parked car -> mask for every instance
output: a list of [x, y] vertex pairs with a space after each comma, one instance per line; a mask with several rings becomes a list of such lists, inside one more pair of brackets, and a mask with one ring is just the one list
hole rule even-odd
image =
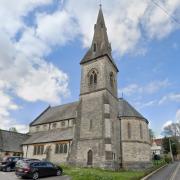
[[42, 161], [38, 159], [24, 158], [22, 159], [17, 161], [16, 164], [15, 169], [19, 167], [20, 166], [22, 165], [20, 164], [33, 162], [40, 161]]
[[7, 157], [3, 158], [3, 159], [0, 165], [0, 170], [2, 171], [9, 172], [13, 170], [15, 170], [15, 166], [17, 161], [21, 159], [22, 159], [22, 157], [14, 156], [9, 156], [11, 157]]
[[19, 177], [24, 178], [31, 178], [35, 180], [39, 178], [39, 177], [52, 176], [61, 176], [63, 171], [61, 167], [57, 166], [50, 162], [44, 161], [21, 161], [21, 163], [18, 163], [16, 166], [15, 174]]

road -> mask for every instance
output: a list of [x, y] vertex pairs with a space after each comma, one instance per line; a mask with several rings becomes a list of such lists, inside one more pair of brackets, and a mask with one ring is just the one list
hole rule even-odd
[[169, 164], [169, 165], [163, 168], [159, 171], [153, 175], [149, 178], [147, 179], [150, 180], [180, 180], [180, 161], [178, 162], [174, 162], [173, 164]]
[[[0, 180], [20, 180], [20, 178], [16, 177], [15, 173], [13, 172], [4, 172], [0, 171]], [[54, 176], [52, 177], [40, 178], [38, 179], [45, 180], [69, 180], [71, 179], [67, 176]]]

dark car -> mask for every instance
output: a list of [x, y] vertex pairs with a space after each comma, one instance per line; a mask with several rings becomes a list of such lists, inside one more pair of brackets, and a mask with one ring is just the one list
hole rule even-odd
[[17, 176], [23, 178], [27, 178], [38, 179], [39, 177], [52, 176], [61, 176], [63, 171], [61, 167], [57, 166], [52, 163], [45, 161], [21, 161], [21, 163], [18, 163], [16, 166], [16, 170], [15, 172]]
[[13, 170], [15, 170], [15, 166], [17, 161], [21, 159], [22, 159], [22, 157], [14, 156], [10, 156], [12, 157], [7, 157], [3, 158], [3, 159], [0, 165], [0, 170], [3, 171], [9, 172]]
[[20, 166], [22, 165], [20, 164], [26, 163], [41, 161], [38, 159], [24, 158], [22, 159], [17, 161], [15, 168], [15, 169], [19, 167]]

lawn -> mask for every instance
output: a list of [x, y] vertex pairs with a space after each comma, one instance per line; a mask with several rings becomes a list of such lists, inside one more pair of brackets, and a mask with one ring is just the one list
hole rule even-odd
[[153, 167], [150, 168], [143, 171], [128, 171], [122, 170], [117, 172], [108, 170], [104, 170], [97, 168], [82, 168], [67, 166], [65, 165], [61, 166], [63, 169], [65, 175], [70, 175], [68, 176], [72, 177], [72, 180], [138, 180], [140, 179], [151, 172], [165, 164], [165, 162], [163, 161], [158, 161], [158, 163], [153, 163]]
[[71, 167], [63, 166], [64, 174], [68, 175], [72, 177], [72, 180], [137, 180], [144, 175], [144, 172], [142, 171], [123, 171], [117, 172], [105, 170], [93, 168], [83, 168]]

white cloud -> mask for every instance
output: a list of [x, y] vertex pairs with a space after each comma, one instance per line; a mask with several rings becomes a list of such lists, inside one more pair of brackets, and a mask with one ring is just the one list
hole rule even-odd
[[138, 85], [136, 84], [131, 84], [123, 88], [119, 89], [119, 95], [123, 93], [123, 94], [128, 95], [132, 95], [130, 94], [138, 93], [136, 92], [140, 90], [140, 89]]
[[123, 93], [125, 95], [130, 96], [136, 94], [137, 96], [137, 92], [139, 94], [152, 94], [157, 92], [163, 88], [168, 87], [170, 83], [169, 82], [166, 78], [165, 80], [161, 81], [153, 81], [149, 83], [144, 85], [132, 84], [129, 85], [123, 88], [119, 89], [119, 94]]
[[180, 109], [178, 109], [176, 113], [176, 122], [179, 122], [180, 124]]
[[[152, 1], [142, 0], [115, 0], [113, 1], [107, 1], [103, 2], [103, 9], [107, 27], [110, 40], [112, 42], [112, 46], [116, 53], [121, 54], [128, 53], [132, 51], [137, 53], [138, 50], [142, 51], [141, 43], [147, 38], [149, 39], [153, 39], [155, 38], [160, 39], [168, 35], [179, 27], [176, 23], [172, 21], [170, 17], [160, 8], [158, 6], [154, 5]], [[71, 0], [66, 2], [66, 8], [69, 13], [73, 15], [79, 25], [79, 30], [82, 35], [83, 39], [83, 43], [85, 47], [89, 46], [91, 42], [93, 33], [93, 27], [97, 15], [98, 7], [96, 1], [80, 0], [79, 1]], [[162, 7], [168, 11], [170, 15], [174, 16], [178, 12], [180, 12], [180, 0], [167, 0], [165, 1], [159, 2]]]
[[175, 22], [174, 21], [172, 17], [171, 19], [171, 16], [174, 17], [177, 11], [180, 11], [180, 1], [178, 0], [166, 0], [164, 1], [153, 1], [156, 3], [151, 2], [143, 20], [147, 34], [150, 38], [155, 38], [160, 39], [166, 36], [170, 33], [178, 28], [178, 24]]
[[0, 29], [2, 29], [12, 37], [20, 30], [26, 26], [24, 22], [23, 23], [23, 18], [26, 17], [27, 14], [32, 11], [36, 8], [42, 6], [50, 4], [54, 1], [52, 0], [13, 0], [9, 1], [5, 0], [1, 0], [0, 3], [0, 20], [1, 24], [0, 25]]
[[29, 74], [29, 75], [24, 78], [21, 78], [21, 79], [16, 90], [18, 96], [26, 100], [31, 101], [38, 101], [36, 100], [46, 101], [52, 103], [60, 103], [60, 97], [68, 95], [69, 91], [68, 90], [68, 76], [64, 73], [55, 67], [51, 64], [42, 63], [41, 65], [42, 66], [37, 69], [32, 69], [32, 70]]
[[42, 13], [37, 15], [37, 28], [36, 30], [37, 36], [49, 45], [62, 45], [68, 42], [68, 41], [72, 41], [77, 34], [78, 32], [78, 26], [71, 15], [72, 14], [67, 13], [67, 11], [63, 10], [61, 11], [56, 11], [55, 13], [51, 14]]
[[164, 123], [161, 129], [163, 131], [165, 127], [173, 123], [180, 123], [180, 110], [179, 108], [176, 112], [175, 117], [174, 116], [173, 120], [169, 120]]
[[[0, 105], [0, 129], [4, 129], [7, 130], [11, 127], [17, 127], [15, 128], [19, 131], [17, 132], [25, 132], [23, 133], [27, 132], [28, 128], [27, 125], [21, 124], [20, 124], [15, 120], [11, 118], [10, 117], [9, 110], [16, 110], [20, 108], [17, 104], [14, 103], [11, 97], [6, 94], [1, 90], [0, 91], [0, 100], [1, 98]], [[0, 81], [0, 88], [2, 88], [2, 81]]]
[[167, 121], [163, 124], [162, 129], [163, 131], [164, 127], [165, 127], [173, 123], [174, 122], [170, 120], [168, 121]]
[[[2, 23], [0, 25], [0, 91], [0, 119], [1, 123], [0, 128], [7, 129], [11, 127], [16, 127], [19, 131], [23, 132], [27, 131], [27, 126], [18, 122], [18, 120], [13, 119], [10, 115], [10, 111], [19, 109], [19, 106], [13, 102], [13, 97], [18, 97], [31, 102], [42, 101], [52, 103], [60, 103], [62, 97], [66, 97], [69, 93], [68, 84], [68, 75], [53, 65], [54, 64], [46, 62], [46, 57], [52, 50], [51, 43], [47, 43], [54, 37], [50, 37], [47, 41], [39, 36], [37, 33], [37, 28], [45, 28], [40, 20], [38, 26], [31, 25], [27, 25], [23, 18], [27, 17], [29, 12], [35, 10], [35, 8], [49, 4], [53, 1], [51, 0], [28, 0], [26, 1], [22, 0], [18, 1], [18, 7], [17, 5], [17, 1], [13, 0], [11, 2], [5, 1], [0, 1], [0, 19]], [[60, 23], [62, 27], [70, 24], [62, 24]], [[56, 22], [54, 29], [59, 25]], [[68, 32], [67, 34], [61, 34], [68, 37]], [[60, 22], [61, 22], [60, 18], [65, 18], [58, 16]], [[64, 43], [67, 39], [65, 37]], [[66, 20], [62, 21], [66, 23]], [[46, 29], [48, 29], [48, 23]], [[57, 36], [57, 32], [56, 34], [53, 36]]]
[[140, 103], [140, 108], [145, 108], [146, 107], [153, 106], [158, 102], [156, 100], [152, 100], [144, 103]]
[[170, 101], [175, 102], [180, 102], [180, 94], [178, 93], [171, 93], [169, 94], [164, 96], [160, 99], [158, 103], [159, 103], [159, 105], [163, 104]]
[[8, 116], [9, 114], [8, 110], [14, 110], [18, 109], [18, 106], [14, 103], [13, 102], [11, 98], [9, 97], [11, 96], [9, 96], [2, 91], [0, 91], [0, 100], [1, 98], [0, 105], [0, 115], [4, 116]]

